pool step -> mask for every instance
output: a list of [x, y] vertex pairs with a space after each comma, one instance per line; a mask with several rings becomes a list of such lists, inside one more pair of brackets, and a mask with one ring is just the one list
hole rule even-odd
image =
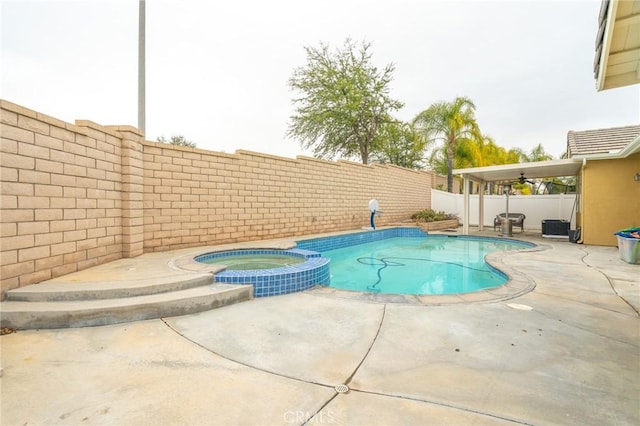
[[[0, 326], [18, 329], [43, 329], [98, 326], [196, 313], [239, 302], [253, 299], [253, 289], [251, 285], [234, 285], [218, 283], [212, 283], [213, 277], [209, 275], [182, 281], [170, 281], [144, 286], [124, 286], [108, 288], [94, 283], [93, 289], [85, 289], [78, 285], [68, 285], [56, 293], [52, 283], [42, 283], [7, 292], [7, 300], [0, 303], [1, 317]], [[43, 286], [41, 295], [34, 287]], [[132, 291], [131, 296], [126, 291]]]
[[106, 299], [112, 299], [148, 295], [176, 291], [207, 285], [213, 282], [212, 274], [207, 274], [188, 278], [167, 277], [150, 280], [108, 281], [85, 281], [81, 283], [70, 281], [63, 281], [59, 279], [48, 281], [11, 290], [7, 292], [6, 300], [11, 301], [38, 302], [71, 301]]

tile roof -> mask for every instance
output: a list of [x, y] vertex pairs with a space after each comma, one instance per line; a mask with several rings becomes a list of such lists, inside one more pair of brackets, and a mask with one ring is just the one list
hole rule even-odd
[[619, 151], [635, 140], [636, 138], [640, 137], [640, 125], [602, 129], [582, 131], [569, 131], [567, 135], [567, 156], [570, 158], [575, 155], [601, 154]]

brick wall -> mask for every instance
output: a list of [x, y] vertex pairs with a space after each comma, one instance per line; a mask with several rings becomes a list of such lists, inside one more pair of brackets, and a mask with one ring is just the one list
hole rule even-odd
[[[2, 294], [9, 289], [31, 284], [120, 258], [123, 254], [122, 222], [123, 218], [122, 197], [122, 136], [118, 131], [87, 121], [78, 121], [73, 125], [5, 101], [1, 101], [0, 158], [1, 175], [0, 246], [0, 273]], [[137, 134], [135, 128], [127, 128], [131, 134]]]
[[71, 124], [2, 100], [1, 105], [1, 147], [0, 272], [2, 295], [10, 289], [34, 283], [124, 257], [132, 257], [146, 252], [257, 239], [282, 237], [360, 228], [369, 224], [368, 200], [378, 198], [383, 216], [375, 219], [377, 226], [407, 220], [413, 212], [430, 207], [430, 189], [435, 178], [432, 173], [379, 165], [365, 165], [345, 161], [331, 162], [303, 157], [292, 159], [245, 151], [227, 154], [144, 141], [137, 129], [129, 126], [102, 126], [84, 119]]
[[342, 161], [332, 162], [303, 157], [290, 159], [245, 151], [238, 151], [234, 154], [215, 153], [197, 149], [175, 147], [146, 141], [144, 147], [145, 166], [144, 191], [144, 251], [154, 251], [230, 242], [291, 236], [360, 228], [369, 224], [368, 202], [372, 198], [378, 199], [383, 216], [375, 218], [377, 226], [408, 219], [412, 213], [430, 206], [431, 173], [414, 171], [393, 166], [369, 165]]
[[[447, 191], [447, 176], [438, 175], [434, 175], [433, 184], [433, 188], [438, 190]], [[455, 194], [462, 193], [461, 188], [461, 180], [459, 176], [454, 176], [452, 192]]]

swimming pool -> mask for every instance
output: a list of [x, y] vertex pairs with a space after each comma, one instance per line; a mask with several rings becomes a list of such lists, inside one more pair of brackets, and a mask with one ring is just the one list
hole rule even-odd
[[[499, 287], [513, 295], [532, 290], [534, 284], [527, 282], [517, 282], [485, 261], [485, 256], [490, 257], [497, 251], [532, 248], [534, 244], [509, 239], [461, 236], [429, 235], [414, 227], [397, 227], [371, 231], [355, 232], [287, 242], [288, 249], [239, 249], [204, 253], [181, 262], [181, 266], [206, 263], [219, 268], [213, 270], [215, 282], [252, 285], [255, 297], [273, 296], [317, 288], [331, 288], [386, 295], [441, 295], [470, 293]], [[202, 271], [201, 267], [193, 266], [194, 270]], [[498, 263], [503, 270], [507, 265]]]
[[377, 241], [325, 251], [321, 253], [330, 259], [330, 286], [340, 289], [391, 294], [436, 295], [468, 293], [500, 286], [507, 282], [508, 278], [505, 274], [489, 265], [484, 259], [487, 254], [497, 251], [531, 248], [531, 244], [498, 239], [442, 236], [425, 236], [423, 237], [393, 237]]

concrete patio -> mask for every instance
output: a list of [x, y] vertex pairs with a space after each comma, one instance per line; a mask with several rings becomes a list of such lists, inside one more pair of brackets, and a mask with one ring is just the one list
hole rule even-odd
[[[503, 254], [502, 263], [535, 282], [533, 291], [509, 300], [442, 304], [381, 303], [337, 292], [316, 290], [276, 297], [255, 299], [196, 314], [98, 327], [22, 331], [2, 336], [1, 425], [69, 424], [166, 425], [342, 424], [346, 425], [431, 424], [559, 424], [568, 425], [640, 424], [640, 266], [623, 263], [616, 248], [572, 244], [565, 240], [543, 239], [535, 231], [514, 236], [541, 245], [543, 251]], [[159, 263], [128, 259], [130, 272], [160, 274], [158, 269], [177, 253], [165, 253]], [[497, 236], [494, 231], [483, 231], [482, 235]]]

